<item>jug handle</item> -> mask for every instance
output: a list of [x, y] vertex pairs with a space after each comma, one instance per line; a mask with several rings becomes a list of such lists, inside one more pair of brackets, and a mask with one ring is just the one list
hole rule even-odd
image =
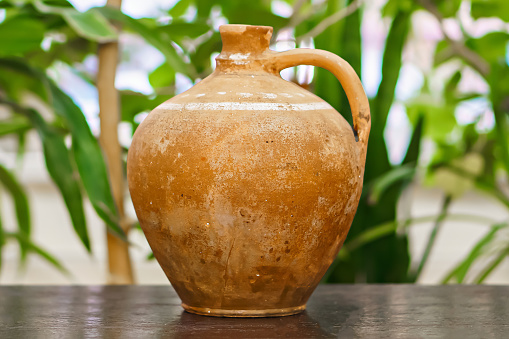
[[369, 103], [361, 82], [353, 68], [342, 58], [328, 51], [313, 49], [301, 49], [299, 48], [283, 52], [272, 52], [270, 57], [272, 70], [278, 73], [286, 68], [301, 65], [310, 65], [323, 68], [331, 72], [338, 79], [344, 90], [347, 96], [353, 117], [353, 126], [358, 138], [361, 147], [360, 152], [360, 159], [363, 164], [365, 161], [368, 141], [371, 125], [371, 121]]

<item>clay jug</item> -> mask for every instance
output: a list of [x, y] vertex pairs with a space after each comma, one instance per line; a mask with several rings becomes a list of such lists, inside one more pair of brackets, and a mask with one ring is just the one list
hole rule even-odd
[[[128, 155], [128, 181], [133, 203], [142, 228], [157, 260], [181, 299], [184, 310], [204, 315], [238, 317], [278, 316], [294, 314], [304, 310], [306, 302], [336, 256], [346, 237], [356, 211], [361, 192], [370, 123], [368, 102], [360, 81], [353, 69], [337, 55], [321, 50], [301, 49], [279, 52], [268, 50], [273, 28], [263, 26], [225, 25], [220, 27], [223, 47], [214, 72], [189, 90], [172, 98], [154, 109], [136, 130]], [[326, 68], [337, 77], [347, 95], [353, 115], [353, 129], [339, 113], [323, 100], [293, 83], [283, 80], [278, 73], [285, 68], [304, 64]]]

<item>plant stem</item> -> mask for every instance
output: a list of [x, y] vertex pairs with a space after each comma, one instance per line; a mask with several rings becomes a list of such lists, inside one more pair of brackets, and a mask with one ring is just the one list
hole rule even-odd
[[[118, 61], [119, 46], [117, 41], [99, 45], [98, 56], [99, 61], [98, 66], [97, 83], [100, 112], [100, 125], [101, 129], [100, 142], [105, 154], [113, 195], [119, 214], [121, 227], [127, 235], [129, 228], [125, 215], [123, 198], [125, 183], [121, 149], [118, 139], [118, 124], [120, 120], [120, 112], [119, 95], [115, 85], [115, 78]], [[128, 243], [107, 231], [108, 263], [109, 273], [108, 284], [134, 284], [133, 270], [129, 254]], [[121, 5], [121, 0], [108, 0], [106, 5], [120, 9]]]
[[307, 33], [303, 35], [297, 39], [297, 44], [307, 39], [314, 38], [324, 32], [325, 30], [339, 21], [354, 13], [361, 5], [361, 0], [355, 0], [345, 7], [339, 11], [331, 15], [324, 19], [317, 25]]
[[440, 213], [437, 218], [431, 233], [428, 239], [425, 250], [423, 254], [418, 267], [416, 271], [411, 275], [411, 279], [413, 282], [417, 281], [428, 259], [432, 249], [436, 241], [436, 237], [443, 223], [445, 218], [446, 218], [448, 209], [453, 198], [449, 195], [446, 195], [442, 204]]
[[450, 44], [451, 48], [451, 52], [462, 59], [484, 77], [486, 78], [490, 71], [490, 65], [478, 54], [474, 51], [468, 48], [464, 43], [451, 39], [448, 35], [444, 28], [443, 21], [443, 17], [439, 10], [433, 2], [429, 0], [419, 0], [418, 2], [430, 13], [438, 20], [440, 27], [445, 39]]
[[297, 26], [301, 21], [300, 20], [301, 16], [299, 16], [299, 12], [302, 7], [307, 0], [296, 0], [292, 8], [292, 14], [290, 18], [288, 26], [293, 28]]

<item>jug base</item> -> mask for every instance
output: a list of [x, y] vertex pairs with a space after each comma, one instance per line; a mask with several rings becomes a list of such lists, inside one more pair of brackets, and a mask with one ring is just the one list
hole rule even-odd
[[184, 310], [190, 313], [201, 315], [219, 317], [271, 317], [288, 316], [296, 314], [301, 312], [305, 310], [306, 306], [307, 305], [303, 305], [294, 307], [283, 308], [251, 310], [223, 309], [217, 309], [198, 307], [191, 306], [181, 303]]

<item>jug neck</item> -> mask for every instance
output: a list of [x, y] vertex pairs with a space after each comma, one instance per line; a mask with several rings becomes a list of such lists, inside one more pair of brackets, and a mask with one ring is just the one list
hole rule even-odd
[[216, 59], [216, 71], [225, 73], [254, 72], [272, 72], [269, 65], [268, 58], [272, 52], [269, 49], [273, 28], [268, 26], [234, 25], [221, 25], [219, 28], [223, 45], [221, 53]]

